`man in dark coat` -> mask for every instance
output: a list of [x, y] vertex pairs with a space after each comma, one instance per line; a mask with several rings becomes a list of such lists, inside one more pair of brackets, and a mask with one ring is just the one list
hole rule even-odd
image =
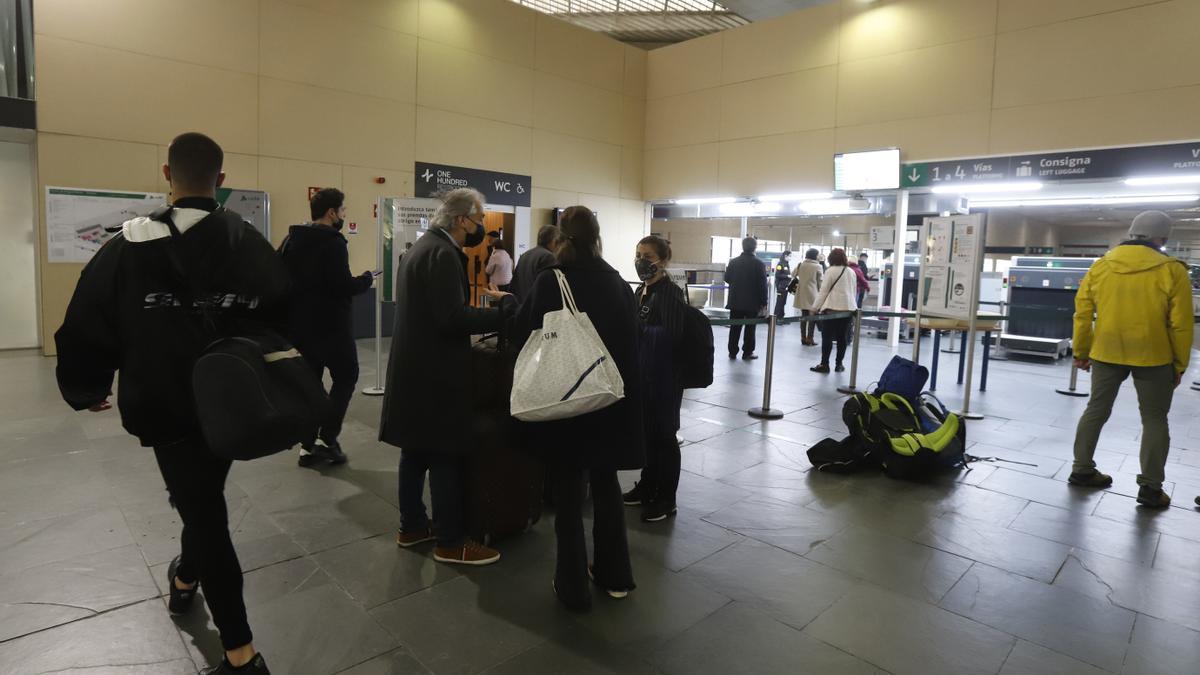
[[521, 255], [516, 265], [510, 290], [518, 301], [523, 301], [528, 298], [532, 290], [535, 279], [541, 271], [554, 265], [556, 261], [554, 253], [557, 248], [561, 231], [556, 225], [545, 225], [538, 231], [537, 246]]
[[[755, 255], [757, 240], [752, 237], [746, 237], [743, 241], [743, 254], [733, 259], [728, 263], [725, 273], [725, 282], [730, 286], [727, 307], [730, 311], [730, 319], [751, 319], [764, 316], [768, 306], [768, 296], [767, 277], [765, 266]], [[745, 339], [742, 349], [744, 360], [753, 360], [758, 358], [755, 354], [755, 325], [746, 325], [745, 330]], [[742, 326], [735, 325], [730, 327], [728, 350], [730, 359], [737, 358]]]
[[[499, 552], [465, 538], [462, 485], [463, 459], [475, 443], [471, 430], [474, 419], [471, 390], [471, 336], [500, 330], [511, 299], [505, 297], [497, 308], [470, 307], [465, 249], [479, 245], [484, 239], [483, 195], [471, 188], [449, 191], [432, 219], [430, 230], [404, 255], [397, 272], [396, 315], [390, 352], [379, 439], [402, 449], [399, 471], [399, 495], [401, 522], [397, 543], [404, 548], [436, 539], [434, 558], [441, 562], [482, 566], [499, 560]], [[426, 472], [429, 476], [435, 525], [431, 524], [422, 500]]]
[[298, 463], [302, 466], [310, 466], [322, 460], [341, 465], [347, 459], [338, 441], [348, 407], [354, 393], [359, 374], [358, 354], [353, 334], [352, 297], [366, 292], [372, 286], [373, 274], [367, 271], [356, 277], [351, 274], [348, 259], [348, 242], [341, 232], [346, 214], [345, 195], [335, 188], [325, 188], [314, 194], [310, 201], [311, 224], [293, 225], [279, 250], [292, 279], [292, 294], [290, 336], [295, 346], [320, 378], [327, 368], [333, 383], [329, 392], [331, 403], [328, 417], [322, 421], [318, 438], [314, 445], [302, 447]]

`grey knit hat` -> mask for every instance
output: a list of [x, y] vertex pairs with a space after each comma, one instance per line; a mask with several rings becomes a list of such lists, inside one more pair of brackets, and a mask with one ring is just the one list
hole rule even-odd
[[1130, 239], [1169, 239], [1172, 227], [1172, 220], [1165, 212], [1155, 210], [1143, 212], [1133, 219], [1128, 235]]

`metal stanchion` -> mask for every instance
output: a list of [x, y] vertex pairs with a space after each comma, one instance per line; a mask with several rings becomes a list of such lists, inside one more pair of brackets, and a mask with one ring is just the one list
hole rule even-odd
[[1069, 381], [1069, 385], [1067, 389], [1056, 389], [1056, 392], [1063, 395], [1074, 397], [1086, 397], [1090, 395], [1086, 392], [1077, 391], [1078, 369], [1075, 363], [1072, 362]]
[[858, 309], [855, 313], [854, 318], [854, 339], [851, 348], [851, 358], [850, 379], [848, 385], [837, 388], [840, 393], [849, 394], [857, 394], [860, 390], [856, 387], [857, 375], [859, 360], [859, 347], [861, 339], [862, 309]]
[[761, 407], [749, 409], [748, 414], [756, 419], [771, 420], [778, 420], [784, 417], [783, 412], [771, 408], [771, 395], [774, 351], [777, 319], [772, 314], [768, 320], [768, 334], [766, 367], [764, 384], [763, 403]]
[[382, 396], [385, 392], [383, 385], [382, 354], [382, 303], [381, 288], [377, 288], [376, 293], [377, 299], [375, 317], [375, 356], [376, 382], [375, 386], [367, 387], [362, 390], [362, 394], [369, 396]]

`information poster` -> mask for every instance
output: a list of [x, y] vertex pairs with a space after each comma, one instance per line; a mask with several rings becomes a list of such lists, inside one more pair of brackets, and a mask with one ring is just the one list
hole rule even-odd
[[270, 240], [269, 195], [264, 191], [223, 188], [218, 188], [217, 199], [222, 206], [236, 213], [247, 221], [267, 239]]
[[927, 218], [924, 226], [925, 256], [921, 290], [921, 314], [930, 316], [968, 320], [979, 304], [975, 286], [982, 263], [982, 224], [979, 215], [943, 218]]
[[49, 263], [86, 263], [125, 221], [148, 214], [166, 202], [166, 194], [53, 187], [46, 187], [47, 254]]
[[430, 221], [441, 201], [427, 198], [405, 198], [385, 197], [380, 199], [379, 208], [380, 232], [383, 263], [383, 302], [394, 302], [396, 295], [396, 273], [401, 255], [428, 229]]

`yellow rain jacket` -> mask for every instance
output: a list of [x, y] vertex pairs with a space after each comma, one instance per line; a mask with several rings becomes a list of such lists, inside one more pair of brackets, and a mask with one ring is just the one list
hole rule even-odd
[[1074, 321], [1073, 351], [1077, 358], [1130, 366], [1159, 366], [1172, 363], [1180, 374], [1187, 370], [1193, 341], [1193, 317], [1192, 290], [1187, 265], [1149, 246], [1138, 244], [1123, 244], [1111, 250], [1093, 265], [1084, 277], [1077, 294]]

